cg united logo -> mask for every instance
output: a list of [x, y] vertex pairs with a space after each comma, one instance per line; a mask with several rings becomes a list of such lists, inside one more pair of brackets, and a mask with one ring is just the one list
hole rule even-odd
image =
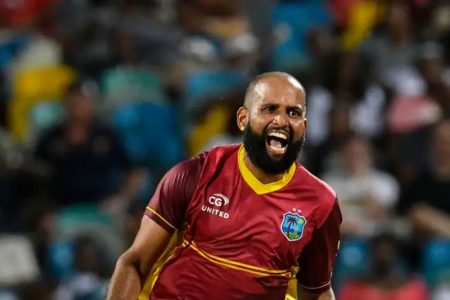
[[307, 223], [305, 218], [297, 213], [288, 212], [283, 215], [283, 219], [280, 227], [283, 234], [289, 241], [295, 241], [299, 240], [302, 236], [305, 224]]
[[202, 211], [222, 218], [227, 219], [229, 218], [229, 214], [223, 211], [218, 209], [229, 204], [229, 198], [224, 195], [219, 193], [215, 193], [208, 197], [207, 201], [209, 205], [205, 204], [202, 207]]
[[211, 195], [208, 199], [209, 204], [220, 207], [220, 206], [224, 206], [229, 204], [229, 200], [225, 195], [218, 193], [214, 193], [216, 194]]

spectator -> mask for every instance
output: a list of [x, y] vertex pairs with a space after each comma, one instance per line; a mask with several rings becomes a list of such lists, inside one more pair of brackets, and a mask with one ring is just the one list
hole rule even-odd
[[123, 210], [132, 199], [137, 189], [136, 180], [138, 173], [134, 171], [125, 151], [113, 131], [108, 127], [96, 121], [92, 95], [88, 92], [86, 84], [75, 84], [68, 90], [65, 101], [67, 117], [66, 121], [49, 129], [38, 141], [35, 153], [36, 157], [46, 163], [52, 171], [51, 180], [52, 184], [50, 192], [59, 205], [69, 205], [77, 203], [89, 202], [98, 204], [102, 203], [114, 210]]
[[339, 198], [343, 216], [343, 222], [341, 227], [341, 231], [344, 235], [369, 237], [374, 235], [378, 231], [385, 226], [389, 226], [393, 218], [392, 209], [395, 205], [399, 194], [399, 188], [395, 179], [388, 174], [374, 167], [374, 163], [373, 150], [368, 140], [361, 137], [351, 137], [344, 145], [340, 152], [336, 166], [328, 170], [323, 177], [336, 191]]
[[416, 229], [427, 237], [431, 235], [450, 237], [450, 140], [450, 119], [445, 119], [436, 125], [432, 131], [431, 150], [431, 157], [432, 161], [429, 170], [424, 171], [416, 180], [405, 197], [405, 200], [408, 207], [409, 216]]
[[411, 13], [404, 1], [392, 1], [386, 12], [384, 26], [385, 30], [365, 42], [361, 47], [361, 51], [367, 55], [374, 64], [374, 68], [375, 78], [385, 86], [400, 94], [405, 93], [421, 93], [423, 84], [417, 84], [420, 79], [414, 70], [414, 62], [418, 49], [416, 42], [415, 32], [412, 26]]

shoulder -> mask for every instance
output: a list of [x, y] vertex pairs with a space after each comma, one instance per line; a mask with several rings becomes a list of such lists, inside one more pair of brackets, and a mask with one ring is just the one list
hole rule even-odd
[[217, 146], [210, 149], [209, 151], [203, 153], [207, 153], [208, 155], [217, 156], [228, 156], [234, 154], [232, 153], [237, 153], [237, 152], [241, 146], [241, 144], [230, 144], [232, 145]]
[[336, 197], [336, 193], [330, 185], [310, 172], [306, 168], [301, 165], [297, 165], [297, 170], [296, 175], [299, 179], [302, 182], [313, 192], [315, 196], [319, 198], [319, 200], [324, 201], [328, 201], [333, 200], [333, 204]]
[[182, 175], [191, 176], [193, 175], [198, 176], [198, 175], [201, 171], [204, 165], [208, 152], [204, 152], [192, 158], [184, 160], [178, 163], [171, 168], [168, 173], [170, 173], [173, 175]]
[[378, 170], [375, 170], [373, 173], [373, 178], [378, 181], [382, 183], [395, 184], [397, 183], [396, 179], [390, 174], [386, 172]]
[[338, 202], [336, 193], [331, 186], [307, 170], [307, 169], [300, 165], [297, 165], [297, 170], [296, 174], [298, 182], [302, 185], [303, 190], [307, 191], [309, 198], [313, 201], [316, 208], [317, 215], [318, 219], [318, 225], [320, 225], [326, 220], [328, 216], [332, 211], [338, 207]]
[[215, 164], [219, 164], [229, 159], [230, 158], [237, 157], [237, 153], [241, 145], [237, 144], [222, 146], [215, 147], [213, 148], [208, 151], [201, 154], [202, 155], [204, 155], [205, 160], [208, 164], [212, 163]]
[[195, 186], [201, 178], [205, 176], [207, 177], [211, 174], [221, 169], [220, 166], [225, 161], [227, 161], [226, 157], [233, 153], [233, 147], [225, 146], [227, 147], [216, 147], [207, 152], [203, 152], [193, 158], [182, 161], [173, 166], [165, 175], [162, 181], [163, 184], [173, 186]]

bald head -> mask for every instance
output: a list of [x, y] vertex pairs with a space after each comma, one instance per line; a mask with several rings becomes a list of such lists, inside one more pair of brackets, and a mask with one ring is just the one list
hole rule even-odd
[[268, 89], [272, 85], [285, 85], [290, 87], [298, 91], [300, 98], [304, 99], [305, 95], [304, 88], [296, 78], [289, 74], [284, 72], [267, 72], [259, 75], [249, 84], [245, 95], [244, 106], [249, 109], [252, 105], [254, 101], [259, 99], [265, 95]]

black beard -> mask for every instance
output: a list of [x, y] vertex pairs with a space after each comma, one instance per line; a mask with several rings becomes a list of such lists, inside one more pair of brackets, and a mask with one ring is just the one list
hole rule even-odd
[[252, 163], [258, 168], [264, 172], [271, 175], [280, 174], [286, 172], [297, 159], [302, 147], [304, 141], [304, 137], [295, 143], [290, 135], [286, 152], [281, 159], [275, 160], [267, 153], [266, 144], [267, 128], [262, 136], [254, 132], [249, 124], [244, 131], [243, 140], [245, 149]]

